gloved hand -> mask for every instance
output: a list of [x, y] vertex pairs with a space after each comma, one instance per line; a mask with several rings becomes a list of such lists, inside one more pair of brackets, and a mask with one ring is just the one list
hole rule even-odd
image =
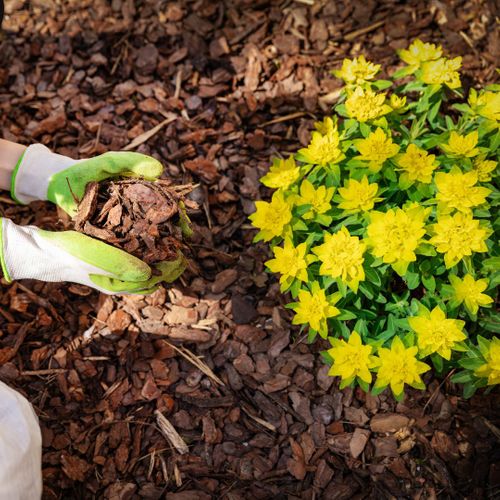
[[33, 226], [19, 226], [8, 219], [0, 218], [0, 260], [4, 276], [9, 282], [16, 279], [34, 279], [52, 282], [67, 281], [86, 285], [108, 294], [121, 293], [134, 293], [143, 294], [152, 293], [161, 281], [171, 282], [181, 275], [185, 267], [185, 261], [180, 253], [178, 260], [165, 262], [156, 265], [157, 274], [153, 277], [151, 268], [141, 260], [125, 252], [83, 234], [73, 231], [53, 232], [45, 231]]
[[130, 152], [108, 152], [91, 159], [77, 160], [51, 152], [48, 148], [40, 144], [34, 144], [27, 148], [18, 163], [12, 175], [11, 190], [12, 197], [20, 203], [26, 204], [36, 200], [48, 200], [58, 205], [72, 217], [77, 213], [78, 200], [82, 199], [87, 184], [92, 181], [99, 182], [107, 178], [128, 176], [139, 177], [152, 181], [158, 179], [164, 169], [161, 163], [152, 157], [138, 153]]

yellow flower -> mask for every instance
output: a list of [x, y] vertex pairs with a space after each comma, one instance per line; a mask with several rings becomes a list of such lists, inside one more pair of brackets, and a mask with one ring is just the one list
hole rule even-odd
[[261, 240], [268, 241], [277, 236], [282, 236], [287, 226], [292, 218], [292, 212], [290, 204], [285, 199], [281, 190], [274, 193], [270, 203], [262, 201], [255, 201], [256, 211], [248, 217], [252, 222], [253, 226], [260, 230], [255, 239], [256, 241]]
[[361, 56], [352, 60], [344, 59], [341, 70], [334, 70], [333, 74], [348, 84], [360, 84], [373, 79], [380, 69], [380, 65], [376, 65], [366, 60], [362, 54]]
[[375, 173], [379, 171], [386, 160], [396, 155], [400, 147], [392, 142], [392, 138], [387, 136], [381, 128], [377, 128], [375, 131], [370, 133], [367, 138], [355, 140], [354, 143], [357, 149], [361, 154], [355, 158], [368, 162], [370, 170]]
[[401, 180], [405, 183], [418, 181], [417, 182], [428, 184], [432, 182], [432, 176], [434, 171], [438, 166], [435, 160], [435, 155], [429, 154], [424, 150], [413, 144], [409, 144], [406, 151], [395, 159], [398, 166], [398, 170], [402, 171]]
[[438, 192], [436, 196], [439, 212], [444, 214], [449, 213], [455, 209], [465, 213], [470, 213], [471, 209], [486, 202], [486, 197], [492, 192], [488, 188], [482, 187], [475, 187], [478, 177], [477, 171], [473, 171], [462, 173], [458, 168], [454, 167], [449, 173], [440, 172], [435, 175], [435, 182]]
[[401, 97], [393, 93], [390, 97], [390, 107], [394, 110], [399, 111], [403, 109], [406, 105], [406, 96]]
[[360, 87], [356, 87], [354, 91], [349, 95], [345, 102], [345, 106], [348, 116], [357, 120], [360, 122], [364, 122], [376, 119], [392, 111], [391, 107], [385, 104], [385, 94], [378, 94], [369, 89], [364, 89]]
[[326, 338], [328, 331], [327, 319], [336, 316], [341, 313], [335, 306], [336, 302], [340, 299], [340, 294], [335, 294], [331, 296], [327, 297], [324, 289], [322, 289], [317, 281], [311, 283], [311, 291], [304, 290], [300, 290], [298, 294], [298, 303], [292, 304], [292, 308], [294, 309], [296, 314], [293, 319], [292, 324], [309, 324], [311, 328], [319, 333], [322, 337]]
[[418, 67], [423, 62], [432, 61], [438, 59], [442, 56], [442, 50], [441, 46], [436, 46], [435, 44], [425, 43], [418, 39], [417, 39], [406, 49], [398, 50], [398, 54], [401, 59], [409, 65]]
[[426, 372], [430, 369], [429, 365], [417, 360], [416, 355], [419, 349], [415, 346], [406, 348], [400, 338], [396, 336], [393, 340], [390, 349], [381, 347], [378, 351], [380, 362], [377, 379], [374, 388], [382, 388], [390, 385], [391, 389], [395, 396], [399, 396], [403, 393], [404, 385], [407, 384], [416, 388], [422, 388], [423, 384], [420, 375]]
[[462, 330], [466, 322], [461, 320], [445, 318], [447, 317], [440, 307], [436, 306], [431, 312], [424, 310], [417, 316], [408, 318], [409, 325], [417, 334], [417, 343], [421, 356], [425, 356], [436, 353], [445, 359], [450, 361], [451, 355], [451, 350], [455, 348], [456, 343], [465, 339], [466, 337]]
[[369, 183], [366, 175], [359, 181], [352, 179], [348, 179], [343, 187], [338, 189], [338, 192], [341, 200], [337, 207], [342, 209], [347, 213], [355, 213], [361, 211], [368, 211], [373, 209], [375, 203], [381, 201], [383, 198], [377, 197], [378, 189], [379, 188], [377, 183]]
[[348, 230], [344, 226], [337, 233], [333, 234], [324, 233], [324, 244], [312, 248], [312, 252], [317, 255], [321, 263], [320, 271], [320, 275], [325, 276], [330, 276], [334, 278], [339, 278], [351, 288], [355, 292], [357, 292], [359, 282], [365, 280], [365, 273], [363, 268], [365, 245], [357, 236], [351, 236]]
[[483, 353], [486, 362], [476, 370], [474, 373], [477, 377], [488, 378], [488, 385], [500, 384], [500, 339], [497, 337], [493, 337], [490, 342], [486, 341], [490, 345], [487, 353]]
[[483, 158], [478, 158], [474, 160], [473, 168], [477, 173], [479, 182], [486, 182], [492, 180], [492, 175], [491, 173], [495, 170], [497, 166], [497, 162], [492, 160], [487, 160]]
[[314, 218], [318, 214], [322, 214], [328, 211], [331, 207], [331, 202], [335, 189], [333, 186], [328, 188], [322, 185], [315, 189], [312, 183], [306, 179], [301, 183], [300, 190], [300, 195], [295, 198], [295, 205], [302, 205], [311, 204], [311, 209], [302, 216], [305, 220]]
[[461, 68], [462, 57], [457, 57], [453, 59], [441, 58], [434, 61], [424, 62], [422, 65], [422, 69], [421, 80], [427, 84], [447, 85], [451, 89], [455, 89], [461, 87], [460, 76], [457, 70]]
[[444, 253], [445, 268], [449, 268], [457, 264], [463, 257], [472, 255], [472, 252], [486, 252], [488, 249], [485, 241], [491, 232], [490, 230], [480, 226], [480, 221], [472, 218], [472, 214], [466, 214], [459, 212], [452, 216], [446, 215], [438, 217], [437, 223], [432, 225], [430, 229], [434, 236], [428, 241], [436, 248], [439, 253]]
[[330, 117], [325, 117], [322, 122], [315, 122], [314, 124], [315, 128], [319, 133], [323, 135], [334, 134], [337, 132], [337, 126], [336, 121], [335, 121]]
[[466, 135], [459, 135], [456, 131], [452, 131], [447, 144], [442, 144], [441, 149], [449, 156], [457, 158], [464, 157], [472, 157], [478, 155], [480, 151], [476, 148], [478, 141], [478, 132], [474, 131]]
[[473, 315], [477, 314], [479, 307], [491, 304], [494, 300], [489, 296], [482, 293], [488, 286], [488, 280], [484, 279], [474, 280], [473, 276], [469, 274], [465, 274], [463, 280], [454, 275], [450, 275], [449, 278], [453, 291], [453, 299], [459, 304], [463, 303], [468, 311]]
[[274, 161], [268, 173], [260, 179], [263, 184], [268, 187], [278, 189], [282, 188], [285, 189], [298, 180], [300, 176], [300, 168], [296, 165], [294, 157], [292, 155], [287, 159], [278, 159]]
[[363, 345], [360, 335], [354, 330], [347, 341], [334, 338], [329, 338], [333, 348], [328, 350], [329, 355], [333, 358], [333, 363], [328, 373], [331, 376], [340, 376], [343, 382], [345, 381], [347, 386], [357, 377], [368, 384], [372, 383], [372, 375], [370, 370], [378, 365], [378, 358], [372, 354], [373, 348], [369, 345]]
[[483, 91], [478, 94], [473, 88], [471, 91], [468, 102], [475, 113], [489, 120], [496, 121], [500, 121], [500, 92], [487, 91]]
[[390, 264], [397, 273], [402, 276], [406, 273], [408, 265], [416, 260], [415, 251], [425, 233], [424, 223], [430, 211], [416, 204], [403, 209], [399, 208], [389, 209], [386, 213], [375, 211], [370, 213], [371, 221], [367, 229], [367, 244], [371, 248], [371, 252], [374, 256], [382, 259], [384, 263]]
[[313, 256], [307, 255], [307, 244], [303, 243], [294, 248], [292, 240], [286, 239], [283, 247], [275, 246], [273, 250], [275, 258], [266, 262], [266, 265], [272, 272], [281, 274], [280, 281], [282, 293], [289, 288], [294, 280], [297, 279], [303, 282], [308, 280], [307, 268], [309, 263], [314, 260]]
[[311, 141], [307, 148], [302, 148], [297, 152], [302, 155], [307, 163], [324, 166], [330, 163], [335, 163], [341, 161], [345, 156], [339, 147], [340, 142], [339, 138], [339, 134], [336, 126], [333, 127], [325, 124], [324, 128], [327, 132], [323, 134], [317, 131], [313, 131]]

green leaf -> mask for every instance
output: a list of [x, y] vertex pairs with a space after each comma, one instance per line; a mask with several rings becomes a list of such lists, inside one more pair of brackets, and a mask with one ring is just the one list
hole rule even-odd
[[392, 81], [388, 80], [384, 80], [380, 79], [382, 80], [377, 80], [373, 82], [372, 81], [372, 86], [378, 90], [384, 90], [392, 86]]
[[421, 278], [422, 282], [426, 289], [433, 293], [435, 292], [436, 286], [436, 281], [434, 277], [435, 276], [427, 276], [423, 275]]
[[500, 318], [497, 314], [496, 318], [495, 316], [491, 316], [483, 319], [479, 321], [480, 326], [489, 331], [498, 334], [500, 334]]
[[444, 365], [443, 364], [443, 359], [440, 355], [436, 354], [432, 354], [434, 355], [431, 355], [431, 360], [435, 369], [436, 370], [438, 374], [442, 374]]
[[370, 126], [363, 122], [361, 123], [360, 124], [360, 130], [364, 138], [368, 137], [371, 132], [371, 130]]
[[362, 390], [367, 393], [369, 392], [369, 389], [370, 387], [368, 383], [362, 380], [361, 380], [358, 376], [357, 381]]
[[330, 173], [332, 174], [333, 182], [334, 186], [338, 187], [339, 185], [340, 187], [341, 177], [341, 173], [340, 168], [338, 164], [329, 164], [328, 168]]
[[372, 397], [373, 396], [377, 396], [381, 394], [387, 387], [387, 385], [383, 386], [378, 386], [380, 387], [373, 386], [371, 390]]
[[369, 300], [373, 300], [374, 298], [374, 294], [370, 286], [366, 283], [360, 283], [359, 286], [359, 291], [365, 295]]
[[491, 257], [482, 261], [482, 268], [486, 271], [498, 271], [500, 268], [500, 257]]
[[357, 319], [358, 315], [357, 313], [346, 309], [343, 309], [339, 315], [334, 317], [337, 320], [344, 320], [344, 321]]
[[451, 381], [454, 383], [458, 383], [462, 384], [470, 382], [473, 380], [473, 376], [471, 372], [467, 371], [464, 370], [455, 374], [451, 377]]
[[410, 290], [414, 290], [415, 289], [419, 286], [420, 282], [420, 277], [419, 273], [414, 272], [410, 272], [408, 271], [403, 278], [407, 285]]
[[[399, 79], [405, 77], [414, 73], [416, 68], [415, 66], [408, 65], [396, 71], [392, 76], [393, 79]], [[410, 90], [412, 89], [408, 89], [408, 91]]]
[[378, 287], [381, 286], [381, 278], [377, 271], [375, 269], [371, 268], [367, 268], [366, 270], [365, 268], [365, 274], [368, 281]]
[[293, 232], [294, 231], [306, 231], [308, 230], [308, 226], [301, 220], [297, 219], [292, 225]]

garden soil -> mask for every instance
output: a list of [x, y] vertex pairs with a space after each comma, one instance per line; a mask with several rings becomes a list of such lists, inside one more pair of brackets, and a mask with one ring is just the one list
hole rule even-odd
[[[179, 185], [196, 184], [188, 198], [200, 207], [191, 214], [194, 232], [189, 268], [176, 284], [147, 297], [101, 295], [81, 285], [24, 281], [0, 284], [0, 378], [29, 398], [39, 416], [43, 438], [44, 498], [167, 499], [171, 500], [264, 499], [498, 498], [500, 494], [499, 391], [463, 400], [458, 386], [428, 373], [426, 392], [409, 390], [405, 402], [397, 403], [387, 391], [375, 398], [353, 389], [340, 390], [318, 354], [328, 345], [321, 340], [311, 345], [292, 323], [275, 278], [265, 272], [266, 245], [251, 243], [255, 233], [247, 221], [256, 201], [270, 195], [258, 182], [274, 155], [287, 155], [307, 143], [314, 122], [329, 113], [338, 96], [340, 83], [329, 74], [347, 56], [364, 55], [392, 70], [399, 64], [395, 52], [417, 37], [442, 44], [452, 56], [462, 55], [464, 87], [493, 83], [500, 53], [494, 1], [331, 1], [321, 0], [171, 1], [95, 0], [31, 2], [6, 0], [7, 16], [0, 44], [0, 135], [26, 144], [40, 142], [63, 154], [82, 159], [113, 150], [127, 149], [153, 155], [166, 166], [165, 178]], [[60, 231], [72, 223], [48, 203], [18, 206], [3, 192], [0, 197], [2, 214], [18, 222]]]

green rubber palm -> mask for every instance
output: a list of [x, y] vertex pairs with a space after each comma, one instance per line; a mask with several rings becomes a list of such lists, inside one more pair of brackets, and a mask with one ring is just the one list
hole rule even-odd
[[83, 160], [75, 160], [68, 157], [56, 154], [41, 144], [36, 144], [28, 147], [17, 165], [12, 178], [12, 196], [21, 203], [28, 203], [35, 200], [48, 200], [58, 205], [72, 217], [76, 214], [79, 201], [83, 198], [87, 184], [92, 181], [97, 182], [116, 177], [136, 177], [153, 181], [159, 178], [163, 171], [163, 166], [159, 161], [149, 156], [133, 152], [108, 152], [94, 158]]

